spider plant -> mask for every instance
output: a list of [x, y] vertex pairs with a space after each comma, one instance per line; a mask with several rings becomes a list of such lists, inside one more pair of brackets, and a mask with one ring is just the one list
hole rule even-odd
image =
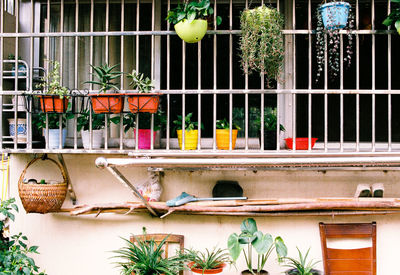
[[207, 249], [205, 252], [189, 249], [185, 249], [186, 258], [193, 263], [190, 267], [204, 270], [202, 271], [209, 270], [219, 268], [226, 263], [232, 264], [232, 261], [228, 252], [224, 249], [219, 249], [215, 248], [211, 251]]
[[159, 274], [172, 275], [176, 275], [179, 271], [184, 270], [185, 267], [180, 256], [175, 256], [167, 258], [162, 258], [163, 252], [164, 252], [163, 247], [168, 236], [158, 244], [153, 239], [149, 240], [141, 240], [135, 237], [134, 243], [126, 239], [122, 238], [126, 243], [126, 246], [114, 251], [113, 252], [117, 255], [112, 258], [117, 258], [121, 260], [115, 263], [117, 266], [122, 267], [121, 274], [126, 275], [131, 275], [133, 272], [137, 275], [155, 275]]
[[118, 71], [114, 71], [114, 70], [118, 65], [118, 64], [110, 67], [108, 64], [101, 65], [99, 66], [95, 66], [90, 64], [94, 71], [94, 76], [99, 80], [95, 81], [86, 81], [85, 83], [95, 84], [100, 86], [100, 93], [106, 93], [106, 92], [111, 89], [115, 89], [117, 91], [120, 89], [116, 86], [117, 84], [112, 81], [118, 78], [122, 75], [122, 73]]
[[318, 270], [313, 269], [315, 266], [319, 261], [315, 261], [313, 260], [307, 261], [308, 253], [309, 255], [310, 247], [307, 251], [305, 255], [302, 254], [298, 247], [296, 247], [298, 252], [298, 258], [300, 259], [296, 259], [289, 257], [285, 257], [286, 263], [285, 267], [288, 267], [293, 268], [287, 272], [287, 274], [300, 275], [310, 275], [319, 274]]

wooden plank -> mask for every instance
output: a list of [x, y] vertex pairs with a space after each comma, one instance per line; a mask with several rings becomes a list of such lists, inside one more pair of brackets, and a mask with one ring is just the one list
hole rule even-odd
[[372, 247], [366, 247], [368, 248], [348, 249], [339, 249], [327, 248], [327, 258], [331, 260], [334, 259], [338, 260], [339, 259], [352, 259], [356, 260], [367, 259], [372, 259]]

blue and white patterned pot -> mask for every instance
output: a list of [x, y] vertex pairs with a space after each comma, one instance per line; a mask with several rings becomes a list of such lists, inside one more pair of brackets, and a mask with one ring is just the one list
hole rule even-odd
[[[17, 142], [26, 142], [27, 138], [27, 128], [26, 119], [18, 118], [17, 121]], [[10, 118], [9, 120], [8, 118], [9, 124], [9, 129], [10, 135], [14, 140], [15, 134], [15, 122], [14, 118]]]

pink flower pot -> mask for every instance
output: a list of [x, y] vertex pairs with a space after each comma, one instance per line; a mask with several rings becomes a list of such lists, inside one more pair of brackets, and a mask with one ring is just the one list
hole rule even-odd
[[[150, 149], [151, 147], [151, 129], [139, 129], [138, 136], [138, 149]], [[153, 146], [155, 141], [156, 135], [156, 131], [153, 131]], [[134, 138], [136, 138], [136, 129], [134, 129]]]

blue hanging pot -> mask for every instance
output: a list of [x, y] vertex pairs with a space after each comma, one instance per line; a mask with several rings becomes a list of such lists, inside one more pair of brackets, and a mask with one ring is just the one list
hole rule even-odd
[[331, 3], [326, 3], [321, 5], [319, 8], [325, 28], [330, 30], [343, 29], [347, 24], [349, 13], [350, 8], [351, 6], [349, 3], [345, 2], [329, 2]]

